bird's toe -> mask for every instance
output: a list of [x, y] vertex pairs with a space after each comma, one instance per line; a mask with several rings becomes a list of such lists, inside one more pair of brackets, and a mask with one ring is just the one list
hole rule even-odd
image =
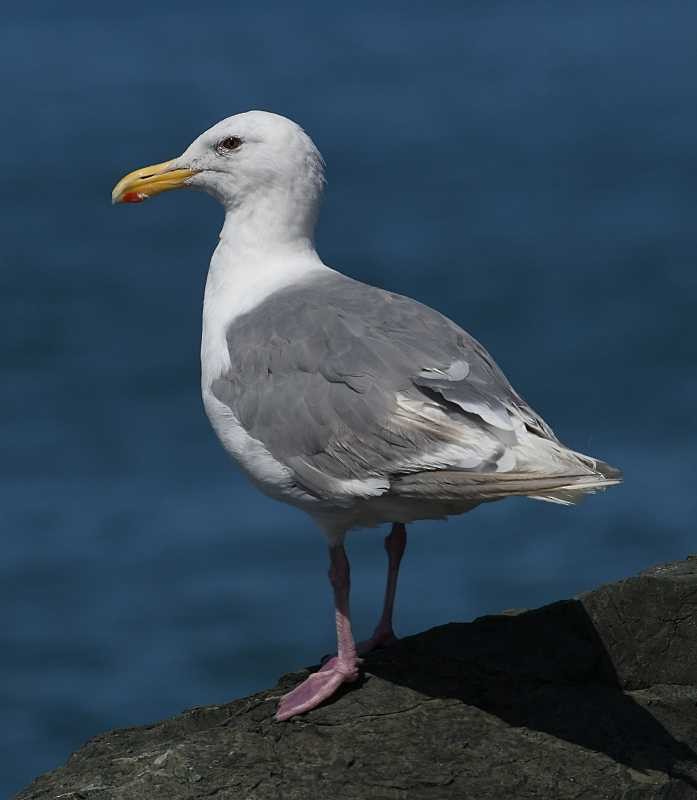
[[312, 674], [293, 690], [282, 697], [279, 703], [275, 717], [276, 721], [282, 721], [311, 710], [333, 695], [342, 684], [354, 682], [359, 676], [359, 659], [347, 660], [342, 660], [335, 656], [328, 661], [318, 672]]

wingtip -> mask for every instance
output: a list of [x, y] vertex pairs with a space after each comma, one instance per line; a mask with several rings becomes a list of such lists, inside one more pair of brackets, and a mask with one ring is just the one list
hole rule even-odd
[[596, 470], [607, 479], [620, 483], [623, 481], [623, 473], [620, 469], [613, 466], [602, 461], [596, 461]]

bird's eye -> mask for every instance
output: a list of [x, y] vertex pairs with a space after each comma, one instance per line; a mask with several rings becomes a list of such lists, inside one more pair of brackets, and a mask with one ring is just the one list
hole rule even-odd
[[243, 141], [241, 138], [234, 136], [230, 136], [220, 141], [216, 146], [217, 151], [221, 153], [229, 152], [238, 149], [242, 145]]

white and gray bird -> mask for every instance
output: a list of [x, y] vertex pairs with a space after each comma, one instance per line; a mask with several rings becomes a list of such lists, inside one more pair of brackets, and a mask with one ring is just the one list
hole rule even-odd
[[[225, 221], [208, 272], [204, 299], [201, 353], [203, 402], [211, 423], [226, 450], [264, 493], [305, 510], [327, 535], [336, 612], [338, 654], [281, 700], [276, 717], [283, 720], [315, 707], [359, 674], [360, 653], [393, 641], [392, 613], [399, 565], [406, 543], [406, 522], [460, 514], [482, 503], [516, 495], [567, 504], [622, 480], [619, 471], [598, 460], [565, 448], [540, 416], [516, 392], [483, 346], [450, 319], [415, 300], [356, 281], [323, 264], [314, 246], [314, 231], [324, 180], [324, 160], [307, 134], [296, 123], [273, 113], [253, 111], [226, 118], [202, 134], [176, 159], [129, 173], [113, 189], [113, 203], [138, 202], [169, 189], [188, 187], [208, 192], [225, 206]], [[371, 638], [357, 646], [351, 631], [349, 611], [349, 567], [343, 543], [350, 528], [393, 524], [386, 541], [388, 572], [383, 614]]]

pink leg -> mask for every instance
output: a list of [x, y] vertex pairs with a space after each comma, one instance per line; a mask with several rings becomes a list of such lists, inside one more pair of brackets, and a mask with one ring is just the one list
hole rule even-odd
[[337, 655], [326, 662], [319, 671], [310, 675], [307, 679], [293, 690], [282, 697], [275, 716], [277, 720], [281, 721], [313, 709], [329, 697], [344, 683], [351, 683], [359, 677], [359, 660], [351, 629], [349, 607], [350, 575], [349, 563], [342, 543], [330, 547], [330, 565], [329, 576], [334, 592], [337, 639]]
[[384, 543], [388, 558], [388, 570], [383, 610], [379, 622], [370, 639], [358, 644], [358, 653], [364, 654], [378, 647], [389, 645], [397, 640], [393, 628], [392, 618], [400, 563], [405, 550], [407, 537], [405, 525], [401, 523], [394, 523], [390, 533], [385, 539]]

